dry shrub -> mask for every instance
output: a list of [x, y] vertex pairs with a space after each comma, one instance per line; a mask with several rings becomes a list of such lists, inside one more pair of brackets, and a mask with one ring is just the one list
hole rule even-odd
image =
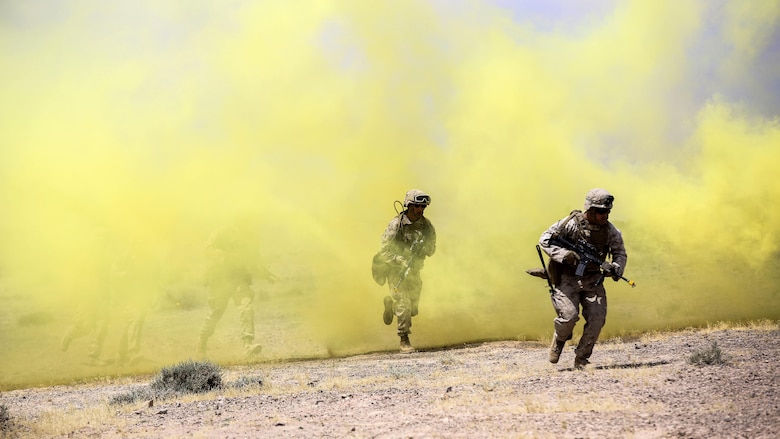
[[688, 357], [688, 363], [696, 365], [715, 365], [722, 364], [725, 362], [722, 355], [721, 349], [718, 347], [716, 342], [713, 342], [709, 347], [699, 350]]
[[249, 376], [241, 376], [234, 381], [230, 383], [229, 387], [235, 389], [259, 387], [263, 387], [263, 377], [258, 375], [253, 375]]
[[115, 396], [111, 399], [111, 404], [126, 404], [147, 399], [165, 399], [185, 394], [202, 393], [218, 389], [223, 387], [222, 375], [220, 367], [214, 363], [206, 361], [198, 361], [188, 360], [175, 365], [163, 368], [148, 387], [136, 388], [127, 393]]
[[183, 394], [190, 393], [198, 393], [207, 392], [222, 387], [222, 377], [220, 368], [217, 364], [206, 361], [198, 361], [188, 360], [173, 366], [163, 368], [160, 373], [151, 384], [152, 389], [158, 392]]

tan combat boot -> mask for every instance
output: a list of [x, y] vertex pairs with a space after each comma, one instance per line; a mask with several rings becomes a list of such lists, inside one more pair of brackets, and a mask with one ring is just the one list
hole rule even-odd
[[561, 354], [565, 345], [565, 341], [558, 341], [554, 334], [552, 341], [549, 354], [549, 361], [554, 364], [558, 363]]
[[410, 353], [415, 351], [415, 350], [410, 343], [408, 335], [403, 335], [405, 336], [401, 336], [400, 347], [400, 352], [403, 353]]
[[574, 368], [580, 370], [585, 368], [590, 363], [588, 359], [577, 356], [574, 361]]
[[262, 351], [262, 345], [249, 342], [248, 342], [244, 344], [244, 353], [245, 357], [250, 357], [254, 356], [258, 354]]
[[383, 320], [386, 325], [390, 325], [392, 323], [394, 315], [393, 310], [393, 299], [389, 296], [384, 296], [384, 305]]

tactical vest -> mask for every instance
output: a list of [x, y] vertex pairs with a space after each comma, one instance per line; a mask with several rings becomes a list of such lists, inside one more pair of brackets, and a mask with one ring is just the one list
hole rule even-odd
[[[577, 230], [575, 234], [575, 239], [582, 239], [590, 243], [598, 250], [601, 261], [604, 261], [609, 251], [608, 238], [609, 240], [609, 229], [608, 225], [601, 226], [589, 223], [584, 212], [575, 209], [561, 224], [560, 230], [563, 230], [568, 222], [575, 221]], [[576, 267], [562, 263], [558, 268], [564, 273], [574, 275]], [[599, 272], [599, 266], [596, 264], [588, 264], [586, 267], [586, 273], [592, 273]]]
[[428, 222], [425, 220], [417, 221], [410, 224], [403, 224], [403, 221], [399, 226], [399, 230], [395, 237], [397, 242], [403, 246], [408, 247], [421, 236], [427, 238], [429, 234]]

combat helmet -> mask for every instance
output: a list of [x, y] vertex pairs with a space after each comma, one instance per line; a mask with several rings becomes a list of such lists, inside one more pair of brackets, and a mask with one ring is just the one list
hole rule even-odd
[[403, 205], [406, 208], [410, 204], [420, 204], [428, 206], [431, 202], [431, 197], [426, 193], [418, 189], [412, 189], [406, 193]]
[[594, 208], [611, 209], [613, 204], [614, 198], [607, 190], [600, 188], [594, 188], [588, 192], [585, 198], [584, 209], [586, 211], [592, 207]]

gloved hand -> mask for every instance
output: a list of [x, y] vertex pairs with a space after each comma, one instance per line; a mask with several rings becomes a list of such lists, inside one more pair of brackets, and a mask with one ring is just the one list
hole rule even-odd
[[615, 282], [619, 281], [622, 275], [623, 271], [622, 267], [618, 264], [614, 262], [608, 264], [609, 268], [607, 270], [608, 274], [609, 274]]
[[572, 265], [577, 265], [580, 259], [580, 256], [575, 252], [571, 250], [567, 250], [565, 254], [563, 255], [562, 259], [564, 263]]
[[406, 269], [409, 267], [410, 261], [406, 258], [398, 254], [395, 258], [395, 262], [400, 265], [402, 269]]

